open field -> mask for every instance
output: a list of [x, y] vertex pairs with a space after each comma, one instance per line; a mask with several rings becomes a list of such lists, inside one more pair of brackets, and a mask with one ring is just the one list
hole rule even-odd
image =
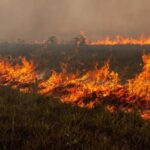
[[[87, 149], [91, 150], [100, 149], [113, 150], [150, 149], [150, 125], [149, 120], [145, 120], [140, 117], [139, 110], [140, 108], [135, 106], [132, 112], [124, 112], [119, 109], [113, 112], [108, 111], [107, 106], [107, 101], [103, 101], [92, 109], [79, 107], [75, 105], [63, 103], [59, 99], [52, 95], [42, 96], [36, 92], [36, 89], [29, 93], [25, 93], [21, 92], [17, 89], [13, 90], [8, 86], [0, 86], [0, 149], [12, 149], [16, 150], [25, 149], [36, 149], [40, 150], [47, 149]], [[20, 56], [26, 57], [27, 60], [32, 60], [35, 65], [35, 72], [44, 72], [44, 78], [48, 78], [50, 74], [50, 70], [55, 70], [61, 74], [62, 69], [61, 64], [67, 64], [67, 73], [74, 73], [79, 69], [81, 76], [87, 72], [94, 69], [96, 63], [98, 67], [102, 67], [109, 59], [110, 69], [118, 73], [122, 84], [126, 83], [127, 80], [133, 78], [143, 70], [143, 65], [142, 56], [144, 53], [148, 55], [150, 52], [150, 45], [128, 45], [100, 46], [94, 46], [86, 45], [78, 47], [78, 48], [73, 45], [48, 45], [15, 43], [0, 43], [0, 53], [2, 58], [6, 58], [9, 60], [14, 59]], [[119, 107], [117, 102], [113, 100], [110, 102]], [[138, 102], [143, 102], [141, 98]], [[105, 98], [109, 101], [109, 97]], [[149, 103], [147, 107], [149, 111]], [[70, 83], [65, 85], [70, 86]], [[132, 104], [137, 104], [136, 102]]]

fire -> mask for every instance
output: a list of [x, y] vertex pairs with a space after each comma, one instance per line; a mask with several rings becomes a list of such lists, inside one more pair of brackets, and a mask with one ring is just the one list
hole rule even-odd
[[0, 57], [0, 86], [11, 86], [12, 88], [16, 88], [24, 92], [33, 92], [34, 87], [38, 93], [42, 95], [50, 95], [54, 96], [59, 97], [61, 101], [65, 103], [69, 103], [83, 107], [93, 108], [96, 104], [104, 103], [108, 105], [107, 110], [112, 112], [119, 109], [125, 112], [129, 112], [136, 108], [142, 108], [144, 111], [139, 112], [144, 119], [150, 118], [149, 108], [150, 108], [150, 54], [144, 54], [142, 58], [143, 58], [143, 64], [144, 64], [142, 72], [138, 74], [132, 79], [128, 80], [125, 84], [122, 84], [119, 74], [111, 70], [110, 69], [110, 62], [108, 61], [100, 68], [96, 65], [94, 69], [84, 74], [80, 74], [78, 70], [77, 73], [68, 73], [67, 70], [68, 66], [65, 64], [61, 64], [62, 72], [59, 73], [54, 70], [51, 71], [51, 75], [46, 79], [44, 77], [41, 79], [39, 74], [35, 71], [36, 67], [32, 61], [27, 61], [25, 58], [21, 57], [19, 59], [5, 58]]
[[144, 64], [143, 71], [135, 77], [135, 78], [128, 81], [128, 89], [131, 95], [132, 94], [133, 94], [137, 96], [142, 99], [146, 100], [150, 100], [150, 55], [145, 55], [144, 53], [143, 58], [143, 60]]
[[[68, 94], [65, 95], [60, 98], [62, 98], [64, 102], [70, 102], [74, 101], [77, 104], [83, 107], [83, 106], [92, 107], [97, 103], [107, 96], [111, 94], [110, 93], [114, 91], [115, 88], [120, 86], [119, 82], [119, 78], [117, 73], [109, 71], [109, 65], [107, 62], [101, 69], [95, 68], [95, 70], [87, 72], [86, 74], [74, 80], [74, 84], [73, 87], [69, 88], [66, 90]], [[70, 84], [69, 82], [68, 86]]]
[[120, 79], [118, 74], [114, 72], [109, 70], [109, 63], [107, 62], [104, 66], [99, 69], [100, 68], [95, 67], [95, 69], [86, 73], [85, 75], [80, 76], [69, 74], [63, 73], [57, 74], [57, 73], [53, 71], [52, 75], [48, 80], [44, 81], [40, 84], [40, 88], [42, 88], [41, 93], [42, 94], [54, 94], [59, 95], [60, 99], [64, 102], [69, 103], [76, 104], [82, 107], [86, 106], [87, 107], [92, 107], [103, 100], [106, 96], [107, 97], [112, 94], [118, 89], [122, 87], [120, 83]]
[[108, 103], [108, 110], [113, 111], [117, 108], [113, 104], [117, 102], [117, 107], [121, 110], [125, 112], [131, 112], [134, 107], [139, 107], [145, 110], [140, 113], [143, 118], [147, 119], [149, 115], [147, 109], [149, 109], [150, 103], [148, 103], [150, 99], [150, 55], [143, 55], [143, 60], [144, 64], [143, 71], [137, 75], [136, 75], [134, 79], [129, 80], [126, 84], [121, 84], [121, 80], [119, 77], [118, 73], [114, 72], [115, 71], [110, 71], [109, 66], [109, 62], [106, 62], [103, 67], [99, 68], [96, 66], [94, 70], [90, 71], [83, 75], [75, 74], [77, 75], [67, 73], [65, 68], [62, 73], [57, 73], [53, 71], [51, 76], [46, 80], [40, 83], [40, 94], [47, 95], [54, 95], [60, 98], [62, 102], [69, 103], [82, 107], [86, 107], [91, 108], [98, 104], [102, 102]]
[[20, 90], [26, 91], [30, 91], [29, 90], [27, 85], [30, 85], [34, 83], [36, 78], [36, 73], [34, 71], [35, 68], [32, 62], [27, 61], [25, 58], [21, 57], [17, 60], [16, 61], [21, 63], [19, 64], [14, 64], [16, 60], [5, 58], [6, 59], [0, 58], [0, 85], [11, 86], [14, 88], [20, 88]]
[[88, 43], [91, 45], [113, 45], [122, 44], [126, 45], [125, 44], [142, 45], [150, 44], [150, 37], [144, 37], [140, 36], [142, 37], [136, 39], [132, 38], [127, 38], [120, 36], [116, 36], [115, 39], [111, 39], [111, 38], [107, 36], [108, 37], [103, 38], [105, 39], [94, 41]]
[[64, 87], [70, 83], [72, 82], [73, 83], [77, 76], [77, 74], [68, 74], [67, 71], [67, 65], [62, 63], [61, 65], [62, 71], [61, 73], [58, 73], [54, 70], [51, 71], [51, 76], [46, 80], [45, 80], [39, 84], [40, 92], [40, 94], [44, 95], [49, 94], [47, 95], [51, 94], [54, 89], [62, 86], [63, 87]]
[[59, 97], [62, 101], [62, 102], [74, 104], [78, 105], [82, 107], [89, 107], [89, 108], [93, 107], [106, 99], [108, 101], [114, 101], [118, 100], [119, 103], [134, 103], [138, 98], [138, 94], [137, 96], [133, 93], [129, 94], [129, 85], [122, 85], [120, 81], [122, 80], [119, 77], [118, 73], [114, 72], [115, 71], [110, 71], [109, 66], [109, 62], [106, 62], [104, 66], [100, 68], [95, 67], [95, 69], [86, 73], [86, 74], [81, 76], [72, 74], [67, 74], [65, 70], [61, 73], [57, 73], [53, 71], [51, 76], [46, 80], [45, 80], [39, 84], [40, 88], [40, 94], [45, 95], [55, 95]]

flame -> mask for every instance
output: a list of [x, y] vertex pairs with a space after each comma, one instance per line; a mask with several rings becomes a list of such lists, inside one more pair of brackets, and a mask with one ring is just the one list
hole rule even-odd
[[150, 120], [150, 110], [144, 110], [146, 111], [141, 111], [140, 113], [141, 117], [145, 120]]
[[57, 88], [62, 86], [63, 87], [64, 87], [70, 83], [70, 84], [73, 83], [77, 76], [77, 72], [76, 74], [68, 74], [67, 71], [67, 65], [62, 63], [61, 65], [62, 71], [61, 73], [58, 73], [54, 70], [51, 71], [51, 76], [46, 80], [45, 80], [39, 84], [40, 92], [40, 94], [44, 95], [49, 94], [51, 94], [53, 90]]
[[[67, 93], [68, 92], [70, 93], [62, 97], [63, 101], [66, 102], [72, 102], [72, 100], [79, 105], [83, 107], [84, 106], [93, 107], [96, 102], [101, 100], [105, 97], [109, 95], [116, 87], [116, 85], [119, 86], [119, 78], [117, 73], [109, 71], [109, 65], [107, 62], [103, 67], [99, 69], [97, 67], [95, 70], [87, 72], [86, 74], [82, 76], [75, 80], [74, 81], [74, 87], [72, 88], [67, 89]], [[88, 98], [88, 94], [89, 96], [89, 101]], [[91, 100], [90, 98], [91, 96]]]
[[[61, 93], [63, 94], [59, 95], [62, 101], [64, 102], [77, 104], [82, 107], [85, 106], [89, 107], [93, 107], [95, 104], [96, 99], [100, 98], [99, 99], [98, 101], [102, 100], [103, 98], [108, 96], [117, 88], [121, 87], [120, 80], [118, 74], [114, 72], [109, 70], [109, 63], [107, 62], [102, 68], [98, 69], [97, 67], [93, 70], [86, 73], [85, 75], [79, 76], [71, 74], [62, 73], [58, 74], [57, 73], [53, 71], [52, 75], [48, 80], [41, 83], [39, 87], [45, 89], [41, 91], [41, 94], [52, 93]], [[91, 95], [91, 100], [86, 100], [89, 98], [85, 98], [89, 96], [90, 97]], [[93, 102], [92, 97], [92, 95], [94, 100]]]
[[10, 60], [6, 59], [0, 58], [0, 85], [9, 85], [13, 87], [14, 88], [19, 88], [20, 86], [20, 90], [27, 91], [29, 91], [27, 87], [22, 87], [21, 89], [21, 86], [29, 85], [33, 84], [36, 78], [36, 73], [34, 71], [35, 67], [32, 62], [27, 61], [25, 58], [21, 57], [16, 61], [20, 61], [22, 63], [18, 64], [13, 65], [14, 61], [13, 59], [12, 61], [12, 57]]
[[142, 56], [143, 60], [143, 69], [141, 73], [137, 74], [134, 78], [129, 80], [124, 84], [122, 84], [119, 74], [111, 70], [110, 69], [110, 62], [108, 61], [99, 69], [97, 63], [94, 69], [84, 74], [80, 74], [78, 70], [76, 73], [67, 73], [68, 66], [62, 63], [61, 65], [62, 71], [59, 73], [54, 70], [51, 71], [51, 74], [46, 80], [43, 75], [41, 80], [41, 74], [37, 74], [35, 70], [36, 68], [32, 61], [27, 61], [25, 58], [21, 57], [17, 59], [8, 58], [4, 58], [0, 57], [0, 86], [10, 86], [13, 88], [17, 88], [24, 92], [32, 92], [33, 87], [36, 87], [36, 92], [42, 95], [50, 95], [54, 96], [59, 97], [61, 101], [65, 103], [69, 103], [83, 107], [93, 108], [96, 104], [104, 103], [108, 104], [107, 111], [114, 112], [117, 108], [125, 112], [130, 112], [135, 108], [139, 107], [143, 109], [143, 111], [139, 112], [142, 118], [146, 119], [150, 119], [150, 58], [150, 54], [145, 54]]
[[137, 96], [142, 99], [147, 100], [149, 100], [150, 102], [150, 55], [146, 55], [144, 54], [142, 58], [143, 58], [144, 65], [143, 70], [140, 74], [138, 74], [135, 78], [128, 81], [128, 89], [131, 95], [132, 94], [133, 94]]
[[108, 36], [106, 37], [102, 40], [100, 40], [89, 42], [89, 45], [110, 45], [125, 44], [123, 45], [128, 44], [130, 44], [137, 45], [135, 44], [140, 45], [145, 45], [150, 44], [150, 37], [145, 37], [141, 36], [141, 37], [136, 39], [132, 38], [126, 38], [118, 35], [118, 36], [115, 37], [115, 39], [112, 39]]
[[[113, 103], [117, 103], [119, 109], [125, 112], [131, 112], [131, 110], [137, 107], [146, 109], [140, 113], [142, 117], [146, 119], [150, 116], [147, 112], [150, 112], [146, 110], [150, 105], [148, 102], [150, 99], [150, 55], [145, 55], [144, 53], [143, 58], [144, 65], [143, 67], [143, 71], [130, 80], [125, 84], [121, 84], [121, 80], [116, 72], [110, 70], [109, 66], [109, 62], [106, 62], [103, 67], [99, 68], [96, 66], [94, 70], [90, 71], [83, 75], [75, 74], [68, 74], [65, 67], [62, 73], [58, 73], [52, 70], [52, 75], [46, 80], [45, 80], [39, 84], [40, 88], [40, 94], [47, 95], [54, 95], [60, 98], [62, 102], [69, 103], [82, 107], [86, 107], [91, 108], [98, 104], [102, 102], [110, 103], [112, 105], [108, 105], [107, 110], [112, 112], [116, 109]], [[132, 109], [131, 105], [134, 104]], [[145, 108], [145, 104], [148, 104], [146, 107]]]

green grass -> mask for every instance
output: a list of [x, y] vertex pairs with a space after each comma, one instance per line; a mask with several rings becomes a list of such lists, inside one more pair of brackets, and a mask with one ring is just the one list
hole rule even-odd
[[103, 105], [98, 106], [93, 109], [80, 108], [66, 104], [62, 104], [58, 99], [50, 97], [46, 98], [40, 96], [35, 94], [26, 94], [18, 92], [7, 87], [2, 87], [4, 88], [0, 88], [0, 149], [5, 150], [9, 149], [18, 150], [43, 150], [47, 149], [49, 150], [54, 149], [58, 150], [67, 149], [74, 150], [78, 149], [91, 150], [98, 150], [96, 149], [105, 150], [127, 150], [138, 149], [142, 150], [150, 148], [150, 123], [141, 119], [136, 112], [134, 112], [127, 114], [119, 111], [114, 113], [110, 113], [106, 111]]

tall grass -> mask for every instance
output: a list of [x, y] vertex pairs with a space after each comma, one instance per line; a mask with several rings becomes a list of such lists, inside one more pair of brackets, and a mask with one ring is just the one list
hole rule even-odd
[[114, 113], [110, 113], [106, 111], [104, 105], [97, 106], [96, 108], [92, 109], [81, 108], [61, 103], [58, 99], [50, 97], [42, 97], [36, 94], [25, 94], [11, 89], [7, 87], [2, 87], [4, 88], [0, 88], [0, 149], [27, 150], [33, 149], [34, 150], [56, 149], [57, 150], [62, 149], [69, 149], [73, 150], [80, 149], [94, 150], [99, 149], [113, 150], [149, 149], [150, 147], [150, 123], [141, 119], [136, 111], [131, 113], [126, 114], [122, 112], [118, 111]]

